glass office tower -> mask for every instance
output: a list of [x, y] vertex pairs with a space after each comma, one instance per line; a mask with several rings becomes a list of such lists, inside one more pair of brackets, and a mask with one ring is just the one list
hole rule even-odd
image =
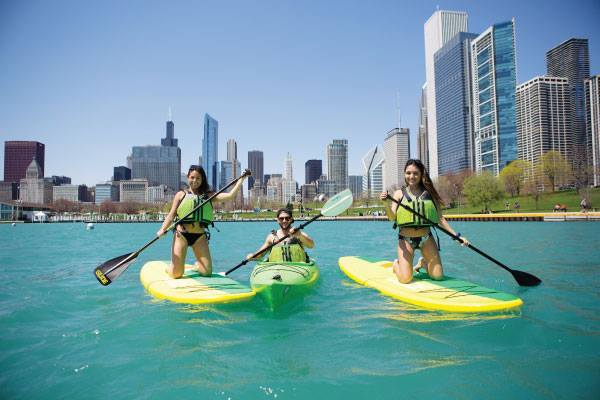
[[435, 54], [436, 108], [438, 151], [438, 167], [439, 175], [445, 175], [451, 173], [458, 173], [465, 170], [472, 170], [474, 162], [472, 137], [471, 84], [470, 47], [472, 40], [476, 38], [477, 34], [461, 32], [452, 39]]
[[568, 78], [572, 126], [573, 144], [573, 164], [575, 168], [579, 169], [585, 166], [588, 161], [587, 134], [586, 125], [585, 90], [585, 81], [590, 78], [590, 65], [589, 58], [588, 39], [572, 38], [549, 50], [546, 54], [547, 72], [548, 76]]
[[204, 132], [202, 146], [202, 165], [206, 173], [208, 182], [211, 188], [215, 188], [218, 187], [217, 176], [218, 146], [218, 121], [210, 116], [209, 114], [205, 114], [204, 121]]
[[475, 168], [477, 172], [488, 171], [495, 175], [511, 161], [517, 158], [517, 136], [515, 107], [516, 75], [515, 35], [514, 20], [493, 25], [471, 42], [471, 58], [472, 70]]

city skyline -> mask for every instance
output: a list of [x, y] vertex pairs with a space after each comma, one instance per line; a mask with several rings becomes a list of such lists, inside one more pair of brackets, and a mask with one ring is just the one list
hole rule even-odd
[[[411, 130], [411, 156], [415, 156], [421, 87], [425, 81], [423, 25], [436, 9], [436, 2], [406, 5], [384, 2], [368, 6], [357, 3], [335, 3], [330, 7], [318, 4], [308, 7], [293, 3], [263, 4], [254, 10], [240, 2], [232, 16], [220, 5], [183, 3], [171, 7], [173, 34], [163, 35], [167, 27], [155, 28], [152, 20], [161, 20], [163, 9], [151, 1], [141, 9], [133, 3], [116, 8], [113, 4], [87, 5], [66, 1], [54, 5], [5, 3], [0, 8], [0, 50], [12, 56], [0, 78], [2, 108], [0, 112], [0, 135], [3, 140], [33, 140], [46, 144], [45, 175], [71, 175], [74, 183], [92, 186], [110, 178], [114, 166], [125, 165], [131, 147], [156, 143], [164, 134], [164, 122], [173, 119], [182, 154], [182, 169], [198, 162], [202, 146], [203, 117], [206, 112], [219, 121], [220, 143], [217, 160], [225, 160], [226, 138], [236, 138], [240, 155], [256, 148], [264, 152], [264, 173], [281, 173], [281, 161], [290, 150], [296, 171], [302, 171], [306, 159], [326, 159], [325, 148], [335, 137], [348, 139], [348, 175], [361, 175], [361, 158], [369, 148], [382, 143], [387, 132], [397, 125], [397, 106], [402, 111], [403, 125]], [[579, 2], [565, 5], [560, 2], [510, 3], [500, 5], [451, 2], [439, 5], [444, 10], [467, 12], [470, 32], [480, 33], [490, 26], [516, 17], [517, 85], [545, 73], [545, 53], [571, 37], [583, 37], [589, 40], [591, 75], [599, 74], [600, 29], [592, 23], [600, 17], [600, 8], [595, 2]], [[241, 26], [214, 38], [214, 29], [231, 17]], [[215, 16], [215, 21], [199, 27], [191, 22], [202, 11]], [[201, 65], [193, 50], [199, 50], [208, 45], [211, 63]], [[251, 25], [242, 22], [250, 13], [257, 18]], [[243, 56], [246, 64], [239, 67], [232, 60]], [[375, 23], [361, 24], [366, 14]], [[40, 32], [48, 32], [43, 42], [39, 40]], [[60, 23], [60, 31], [47, 28]], [[46, 66], [43, 70], [34, 68], [41, 62]], [[242, 165], [247, 167], [247, 159], [242, 155]], [[241, 31], [249, 37], [238, 39]], [[132, 21], [139, 12], [140, 22]], [[170, 106], [173, 117], [166, 117]], [[311, 30], [303, 28], [310, 22]]]

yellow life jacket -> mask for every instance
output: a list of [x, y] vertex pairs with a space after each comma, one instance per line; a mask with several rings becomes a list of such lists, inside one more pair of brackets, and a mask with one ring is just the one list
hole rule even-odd
[[[309, 258], [303, 247], [295, 238], [286, 243], [285, 241], [276, 245], [272, 247], [268, 257], [268, 262], [301, 262], [305, 263], [309, 262]], [[276, 231], [272, 233], [276, 236]]]
[[197, 195], [187, 192], [177, 209], [177, 221], [181, 221], [184, 223], [190, 223], [199, 222], [204, 228], [213, 223], [213, 209], [211, 201], [205, 203], [202, 207], [197, 208], [193, 213], [186, 217], [186, 215], [196, 208], [200, 204], [205, 201], [205, 196]]
[[[400, 203], [414, 210], [433, 222], [439, 223], [439, 218], [436, 206], [430, 194], [426, 190], [419, 196], [415, 198], [410, 196], [406, 187], [401, 188], [403, 195]], [[424, 227], [431, 226], [433, 225], [420, 217], [399, 205], [396, 211], [396, 224], [400, 227]]]

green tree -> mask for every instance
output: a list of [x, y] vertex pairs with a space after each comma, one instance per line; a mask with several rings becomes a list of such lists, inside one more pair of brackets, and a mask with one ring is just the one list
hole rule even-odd
[[529, 167], [529, 162], [523, 160], [518, 159], [511, 162], [501, 170], [499, 176], [503, 184], [506, 191], [513, 197], [519, 195], [523, 186], [525, 174]]
[[565, 183], [571, 175], [571, 168], [568, 162], [562, 154], [554, 150], [550, 150], [542, 155], [539, 162], [541, 170], [545, 178], [547, 178], [553, 191], [556, 191], [556, 183]]
[[479, 175], [474, 175], [465, 179], [464, 188], [464, 193], [471, 205], [476, 206], [483, 206], [484, 210], [488, 210], [490, 204], [495, 201], [502, 199], [504, 195], [504, 192], [498, 179], [488, 172], [485, 172]]

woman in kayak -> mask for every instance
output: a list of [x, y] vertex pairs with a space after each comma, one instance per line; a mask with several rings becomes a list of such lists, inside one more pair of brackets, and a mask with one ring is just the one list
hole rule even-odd
[[[408, 283], [412, 281], [413, 275], [413, 259], [416, 249], [420, 250], [425, 261], [418, 264], [416, 268], [425, 268], [431, 278], [437, 280], [443, 279], [443, 269], [438, 246], [432, 235], [431, 228], [432, 224], [417, 216], [411, 212], [398, 205], [396, 201], [401, 203], [413, 209], [452, 233], [455, 233], [441, 213], [443, 203], [428, 174], [422, 161], [414, 159], [409, 159], [406, 164], [404, 170], [406, 186], [394, 192], [393, 197], [394, 201], [390, 200], [387, 192], [382, 192], [379, 198], [385, 202], [386, 212], [388, 219], [395, 222], [395, 226], [399, 228], [397, 253], [398, 257], [393, 264], [394, 272], [401, 283]], [[469, 243], [466, 238], [462, 237], [463, 245]]]
[[[213, 194], [209, 187], [204, 169], [197, 165], [191, 165], [187, 174], [189, 189], [176, 192], [171, 209], [157, 233], [159, 237], [165, 234], [173, 221], [184, 220], [173, 229], [174, 235], [172, 246], [172, 263], [166, 272], [173, 278], [180, 278], [184, 272], [186, 255], [188, 246], [192, 248], [197, 260], [195, 264], [201, 276], [212, 276], [212, 261], [208, 244], [210, 237], [208, 226], [213, 224], [213, 210], [212, 201], [208, 202], [186, 218], [185, 216], [206, 199]], [[230, 193], [220, 193], [213, 200], [224, 202], [234, 199], [245, 179], [250, 174], [245, 172], [242, 178], [237, 181]]]
[[[304, 232], [300, 230], [296, 230], [292, 225], [294, 221], [291, 210], [284, 208], [277, 210], [276, 219], [280, 227], [277, 231], [273, 230], [266, 238], [264, 244], [256, 251], [257, 256], [253, 258], [251, 253], [247, 255], [247, 260], [259, 260], [268, 247], [272, 246], [268, 258], [268, 262], [281, 262], [285, 261], [296, 262], [309, 262], [309, 258], [304, 249], [305, 248], [314, 248], [314, 242], [312, 238]], [[286, 235], [288, 237], [282, 240]]]

